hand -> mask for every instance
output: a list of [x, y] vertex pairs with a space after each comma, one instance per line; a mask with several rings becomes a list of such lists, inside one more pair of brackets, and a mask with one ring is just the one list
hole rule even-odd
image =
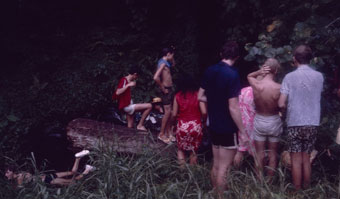
[[134, 81], [132, 81], [127, 84], [129, 85], [127, 86], [132, 87], [136, 86], [136, 82]]
[[164, 94], [168, 94], [169, 92], [170, 91], [163, 86], [161, 86], [161, 89]]
[[261, 75], [264, 76], [269, 73], [270, 73], [271, 69], [269, 66], [263, 65], [260, 70]]

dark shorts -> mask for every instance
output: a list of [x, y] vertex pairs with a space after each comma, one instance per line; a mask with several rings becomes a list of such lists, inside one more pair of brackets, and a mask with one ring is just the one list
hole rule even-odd
[[57, 177], [56, 173], [52, 172], [45, 175], [45, 177], [44, 182], [48, 184], [50, 184], [53, 179], [54, 181], [55, 177], [56, 179]]
[[213, 145], [216, 147], [216, 146], [227, 147], [231, 149], [237, 149], [238, 141], [237, 133], [227, 133], [219, 134], [221, 133], [216, 133], [210, 130], [209, 132], [210, 132], [212, 144]]
[[160, 96], [162, 100], [162, 104], [165, 105], [171, 105], [173, 100], [174, 94], [173, 87], [166, 87], [164, 88], [168, 90], [168, 94], [167, 92], [166, 94], [161, 91], [160, 94]]
[[299, 126], [295, 127], [288, 127], [288, 137], [287, 135], [288, 143], [288, 151], [291, 152], [305, 152], [310, 153], [313, 151], [315, 142], [316, 142], [317, 128], [316, 126]]

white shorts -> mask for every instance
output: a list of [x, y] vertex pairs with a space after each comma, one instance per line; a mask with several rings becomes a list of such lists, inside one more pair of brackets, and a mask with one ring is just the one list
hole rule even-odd
[[254, 135], [254, 140], [259, 141], [265, 141], [268, 139], [269, 142], [279, 142], [283, 130], [282, 125], [282, 121], [279, 115], [267, 116], [261, 116], [263, 115], [256, 114], [254, 120], [254, 130], [253, 137]]
[[130, 115], [133, 115], [135, 111], [135, 108], [136, 104], [131, 104], [123, 108], [124, 112], [125, 112]]

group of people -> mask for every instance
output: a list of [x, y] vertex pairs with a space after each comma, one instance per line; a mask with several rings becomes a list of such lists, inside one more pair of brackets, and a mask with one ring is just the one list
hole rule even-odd
[[[306, 188], [310, 185], [311, 169], [310, 154], [314, 148], [317, 130], [320, 123], [320, 100], [323, 87], [323, 75], [309, 66], [310, 61], [313, 56], [311, 48], [306, 45], [298, 45], [293, 52], [293, 64], [297, 69], [287, 74], [280, 85], [274, 79], [280, 68], [280, 62], [274, 58], [268, 58], [258, 70], [249, 74], [247, 78], [250, 86], [241, 89], [239, 74], [234, 65], [239, 58], [239, 45], [234, 41], [227, 41], [220, 50], [221, 62], [207, 68], [199, 87], [191, 76], [185, 73], [177, 85], [177, 93], [174, 92], [171, 69], [175, 64], [174, 59], [174, 48], [164, 48], [153, 78], [158, 85], [164, 109], [161, 128], [158, 138], [166, 143], [176, 140], [178, 148], [177, 156], [180, 164], [185, 164], [185, 155], [189, 154], [190, 164], [197, 164], [196, 152], [202, 140], [202, 130], [206, 125], [211, 138], [213, 155], [213, 164], [211, 172], [212, 184], [217, 193], [222, 193], [227, 187], [227, 181], [229, 170], [233, 164], [239, 164], [245, 151], [247, 151], [254, 156], [258, 176], [261, 180], [265, 173], [271, 179], [277, 166], [277, 154], [278, 146], [283, 130], [283, 122], [282, 118], [286, 118], [288, 146], [292, 162], [292, 173], [293, 183], [296, 189]], [[130, 88], [136, 85], [135, 81], [138, 75], [138, 69], [133, 68], [128, 75], [122, 78], [114, 94], [114, 99], [118, 99], [119, 109], [127, 114], [128, 127], [133, 127], [133, 115], [135, 111], [143, 111], [142, 117], [137, 126], [137, 130], [146, 130], [143, 124], [152, 107], [152, 103], [138, 104], [133, 104], [131, 97], [131, 92]], [[177, 121], [176, 130], [172, 131], [173, 121]], [[268, 162], [264, 160], [266, 152], [268, 156]]]

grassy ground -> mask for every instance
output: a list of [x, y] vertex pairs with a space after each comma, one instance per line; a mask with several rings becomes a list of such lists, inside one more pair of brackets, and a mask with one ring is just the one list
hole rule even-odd
[[[29, 183], [21, 188], [15, 188], [13, 184], [9, 183], [3, 178], [1, 179], [0, 198], [44, 198], [48, 199], [59, 198], [87, 198], [91, 199], [98, 198], [155, 198], [159, 199], [166, 198], [214, 198], [209, 178], [210, 166], [210, 162], [202, 160], [198, 166], [191, 166], [187, 165], [183, 170], [179, 168], [175, 158], [163, 157], [161, 155], [146, 151], [141, 155], [118, 154], [109, 147], [101, 147], [91, 152], [89, 163], [94, 165], [97, 169], [81, 180], [67, 187], [63, 187], [47, 185], [39, 181]], [[261, 183], [257, 180], [252, 169], [252, 164], [250, 158], [247, 159], [239, 170], [233, 169], [228, 180], [230, 190], [225, 193], [228, 198], [336, 198], [340, 198], [340, 185], [338, 181], [332, 183], [325, 178], [322, 174], [313, 175], [313, 183], [311, 188], [303, 191], [296, 192], [292, 189], [290, 175], [289, 171], [280, 165], [273, 184]]]

